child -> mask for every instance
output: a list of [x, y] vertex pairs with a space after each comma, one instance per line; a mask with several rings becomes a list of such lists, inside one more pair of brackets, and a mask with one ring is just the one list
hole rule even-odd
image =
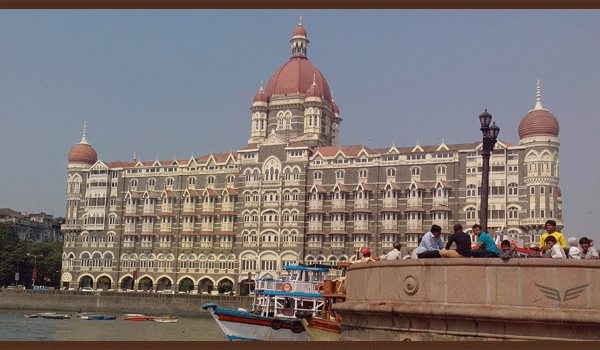
[[519, 256], [515, 249], [516, 244], [512, 243], [507, 240], [503, 240], [501, 243], [501, 250], [499, 256], [502, 260], [507, 260], [511, 258], [519, 258]]
[[561, 259], [565, 259], [566, 257], [564, 250], [561, 245], [558, 245], [557, 242], [556, 238], [553, 236], [548, 236], [545, 238], [545, 242], [548, 249], [546, 254], [545, 255], [546, 258]]
[[572, 237], [568, 239], [568, 243], [571, 247], [568, 252], [570, 260], [571, 259], [581, 259], [581, 249], [577, 246], [579, 245], [577, 239], [574, 237]]

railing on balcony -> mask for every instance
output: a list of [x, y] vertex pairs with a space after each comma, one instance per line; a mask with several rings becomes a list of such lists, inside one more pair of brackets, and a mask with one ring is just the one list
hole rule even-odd
[[448, 206], [448, 198], [446, 197], [434, 197], [433, 202], [433, 206]]
[[332, 202], [332, 209], [345, 209], [345, 204], [346, 206], [345, 200], [334, 199]]
[[421, 230], [422, 228], [422, 222], [420, 221], [408, 221], [407, 224], [407, 229], [416, 229]]
[[396, 220], [384, 220], [382, 223], [382, 229], [387, 230], [397, 230], [398, 228], [398, 224]]
[[262, 242], [261, 245], [261, 247], [266, 248], [276, 248], [278, 244], [277, 242]]
[[322, 210], [323, 208], [323, 201], [319, 200], [310, 200], [309, 203], [309, 210]]
[[354, 208], [357, 209], [368, 209], [369, 207], [369, 202], [370, 201], [362, 199], [364, 200], [356, 200], [354, 204]]
[[212, 248], [213, 246], [213, 242], [205, 242], [203, 241], [199, 243], [199, 246], [202, 248]]
[[258, 247], [258, 242], [243, 242], [243, 247]]
[[126, 205], [125, 210], [125, 214], [136, 214], [137, 209], [135, 205]]
[[309, 231], [322, 231], [322, 222], [309, 222], [308, 229], [309, 227]]
[[308, 244], [308, 248], [312, 248], [321, 249], [322, 247], [322, 242], [316, 241], [309, 241]]
[[407, 206], [410, 207], [422, 207], [422, 199], [420, 198], [409, 198], [407, 202]]
[[354, 224], [354, 229], [355, 231], [362, 230], [360, 231], [368, 230], [369, 228], [368, 222], [364, 221], [355, 221]]
[[159, 248], [170, 248], [171, 246], [171, 242], [159, 242]]
[[134, 248], [135, 246], [135, 242], [124, 242], [123, 245], [124, 248]]
[[147, 249], [151, 249], [153, 246], [153, 242], [141, 242], [141, 248]]
[[181, 242], [180, 244], [181, 248], [193, 248], [194, 244], [193, 242]]
[[336, 231], [345, 231], [346, 225], [345, 221], [332, 221], [331, 224], [331, 230]]
[[225, 241], [221, 241], [220, 243], [220, 247], [223, 249], [232, 249], [233, 247], [233, 242]]
[[385, 197], [383, 201], [383, 207], [388, 208], [397, 208], [397, 203], [398, 203], [396, 198], [389, 198]]
[[214, 223], [212, 222], [203, 222], [201, 227], [202, 229], [202, 231], [213, 231], [214, 229]]
[[235, 202], [224, 202], [222, 205], [222, 211], [235, 211]]
[[335, 241], [336, 242], [331, 242], [331, 248], [344, 248], [345, 244], [345, 242]]
[[222, 222], [221, 225], [221, 231], [233, 231], [234, 225], [234, 223], [232, 222]]

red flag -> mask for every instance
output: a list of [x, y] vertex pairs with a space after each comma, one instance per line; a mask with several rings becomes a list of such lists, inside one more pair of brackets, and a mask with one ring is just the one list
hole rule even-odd
[[37, 279], [37, 269], [34, 269], [33, 272], [33, 277], [31, 278], [36, 279]]

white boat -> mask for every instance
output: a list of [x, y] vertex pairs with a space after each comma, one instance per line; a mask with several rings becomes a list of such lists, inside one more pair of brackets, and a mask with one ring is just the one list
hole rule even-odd
[[283, 267], [287, 272], [286, 278], [276, 280], [272, 279], [257, 279], [254, 302], [252, 311], [221, 309], [214, 303], [203, 304], [203, 308], [209, 311], [229, 340], [261, 340], [284, 341], [309, 341], [310, 339], [302, 324], [301, 320], [296, 317], [296, 312], [300, 311], [319, 317], [325, 300], [323, 296], [323, 282], [330, 268], [288, 265]]
[[124, 321], [147, 321], [148, 319], [148, 317], [142, 314], [126, 314], [124, 318]]
[[37, 314], [32, 314], [30, 313], [23, 316], [26, 318], [37, 318], [41, 315]]
[[148, 319], [159, 323], [177, 323], [177, 317], [166, 315], [167, 316], [159, 317], [154, 317]]

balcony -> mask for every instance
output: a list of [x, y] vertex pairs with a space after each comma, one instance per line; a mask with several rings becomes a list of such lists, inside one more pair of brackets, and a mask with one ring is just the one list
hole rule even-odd
[[211, 233], [214, 229], [214, 223], [210, 222], [203, 222], [201, 226], [201, 230], [204, 231], [211, 231]]
[[381, 242], [381, 247], [385, 249], [392, 249], [393, 247], [393, 242]]
[[309, 222], [308, 229], [310, 231], [322, 231], [322, 222]]
[[181, 242], [180, 245], [181, 248], [188, 249], [192, 249], [194, 247], [194, 243], [192, 242]]
[[188, 223], [184, 222], [183, 224], [182, 231], [191, 232], [195, 231], [194, 230], [194, 223]]
[[355, 221], [354, 224], [354, 230], [357, 231], [365, 231], [369, 229], [369, 227], [368, 222], [364, 221]]
[[172, 230], [172, 224], [168, 223], [166, 224], [161, 224], [160, 227], [160, 231], [163, 232], [171, 232]]
[[311, 200], [309, 203], [309, 210], [323, 210], [323, 202], [318, 200]]
[[80, 230], [82, 227], [82, 225], [80, 224], [64, 224], [61, 226], [61, 230]]
[[418, 230], [422, 230], [422, 222], [420, 221], [408, 221], [407, 224], [407, 229]]
[[137, 215], [137, 209], [135, 205], [127, 205], [125, 209], [125, 214]]
[[254, 247], [254, 248], [258, 247], [258, 243], [256, 242], [243, 242], [243, 247]]
[[339, 200], [333, 200], [332, 203], [332, 209], [340, 209], [345, 210], [345, 206], [346, 206], [345, 200], [341, 200], [337, 199]]
[[214, 203], [204, 203], [204, 205], [202, 207], [202, 211], [205, 212], [215, 212], [215, 207]]
[[382, 223], [382, 229], [387, 230], [398, 230], [398, 224], [396, 220], [393, 221], [389, 220], [384, 220]]
[[331, 224], [331, 230], [334, 231], [345, 231], [346, 225], [345, 221], [332, 221]]
[[172, 243], [170, 242], [159, 242], [159, 248], [171, 248]]
[[[296, 242], [283, 242], [282, 245], [282, 247], [286, 248], [295, 247], [299, 244]], [[246, 246], [245, 244], [244, 247]]]
[[351, 246], [355, 249], [360, 249], [368, 245], [368, 242], [362, 241], [358, 241], [360, 242], [352, 242], [352, 244]]
[[212, 249], [213, 247], [213, 242], [205, 242], [203, 241], [199, 243], [200, 248], [205, 248]]
[[183, 212], [190, 213], [195, 213], [196, 210], [195, 205], [196, 204], [191, 204], [185, 203], [183, 207]]
[[123, 248], [132, 249], [135, 247], [135, 242], [124, 242], [123, 244]]
[[410, 207], [422, 207], [422, 199], [420, 198], [409, 198], [407, 202], [407, 206]]
[[232, 222], [222, 222], [221, 225], [221, 231], [233, 231], [234, 225], [234, 223]]
[[310, 248], [315, 249], [321, 249], [322, 247], [322, 242], [313, 242], [309, 241], [307, 245], [310, 250]]
[[331, 242], [331, 248], [334, 248], [343, 249], [345, 245], [345, 242], [341, 242], [337, 241], [338, 242]]
[[446, 197], [434, 197], [433, 200], [433, 206], [448, 206], [448, 198]]
[[262, 242], [261, 245], [262, 248], [277, 248], [278, 244], [277, 242]]
[[150, 205], [146, 206], [146, 204], [143, 208], [143, 214], [154, 214], [155, 210], [154, 205]]
[[357, 209], [369, 209], [369, 201], [367, 200], [356, 200], [354, 204], [354, 208]]
[[222, 205], [222, 211], [231, 211], [231, 212], [235, 211], [235, 202], [224, 202]]
[[233, 247], [233, 242], [227, 241], [221, 241], [220, 244], [221, 249], [232, 249]]
[[397, 199], [395, 198], [389, 198], [385, 197], [383, 201], [383, 207], [386, 208], [397, 208]]
[[142, 249], [152, 249], [153, 245], [153, 242], [141, 242], [141, 245], [140, 245]]

